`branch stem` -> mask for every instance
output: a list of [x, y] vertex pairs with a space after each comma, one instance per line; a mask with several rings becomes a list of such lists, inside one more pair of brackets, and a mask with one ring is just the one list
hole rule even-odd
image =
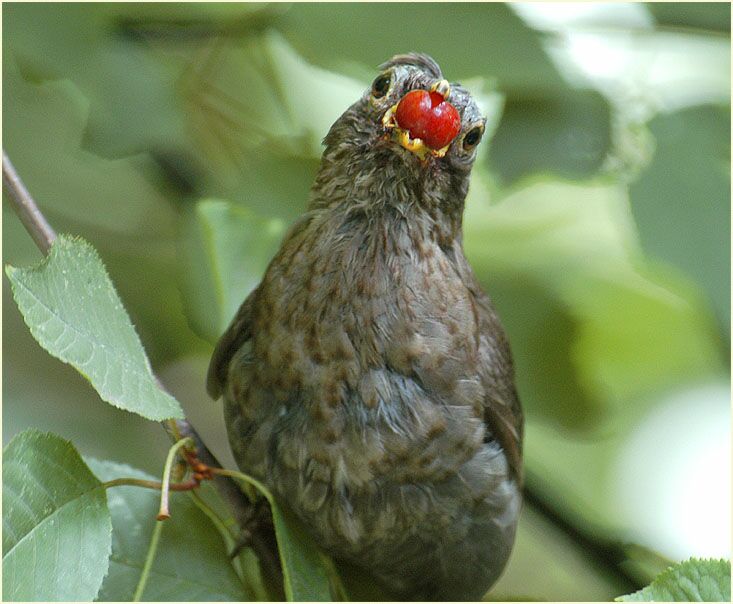
[[43, 215], [17, 173], [8, 156], [3, 149], [2, 162], [3, 183], [9, 194], [9, 198], [17, 215], [32, 238], [43, 254], [47, 254], [56, 238], [56, 234]]

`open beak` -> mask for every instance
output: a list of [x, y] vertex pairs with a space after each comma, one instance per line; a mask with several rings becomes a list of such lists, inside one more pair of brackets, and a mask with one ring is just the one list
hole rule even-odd
[[[382, 119], [382, 123], [390, 135], [391, 139], [407, 150], [413, 153], [423, 160], [430, 156], [440, 158], [445, 155], [450, 145], [451, 140], [445, 145], [437, 149], [428, 146], [422, 138], [412, 135], [409, 129], [401, 127], [397, 120], [397, 111], [402, 99], [387, 110]], [[440, 94], [444, 101], [448, 101], [451, 90], [449, 82], [443, 79], [432, 85], [429, 92]]]

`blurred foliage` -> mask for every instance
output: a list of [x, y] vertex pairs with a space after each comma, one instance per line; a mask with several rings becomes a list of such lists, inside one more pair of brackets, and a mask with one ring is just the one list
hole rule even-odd
[[649, 125], [656, 149], [652, 163], [629, 188], [634, 217], [646, 252], [683, 270], [705, 289], [724, 334], [730, 333], [730, 233], [719, 226], [731, 222], [730, 189], [730, 108], [707, 105], [688, 108], [669, 114], [656, 116]]
[[[365, 88], [379, 65], [394, 53], [418, 50], [435, 55], [447, 77], [464, 82], [481, 97], [489, 119], [488, 137], [476, 166], [465, 221], [465, 247], [477, 274], [497, 305], [514, 349], [519, 389], [527, 414], [527, 467], [529, 487], [579, 529], [608, 540], [627, 539], [625, 519], [611, 498], [613, 466], [631, 431], [667, 394], [701, 382], [728, 379], [730, 312], [730, 100], [698, 98], [694, 104], [658, 102], [660, 91], [642, 77], [623, 101], [609, 92], [627, 86], [622, 80], [605, 87], [575, 82], [553, 48], [566, 42], [563, 35], [533, 30], [511, 6], [499, 4], [23, 4], [3, 4], [3, 146], [56, 230], [84, 236], [99, 251], [158, 374], [220, 456], [229, 460], [219, 406], [208, 400], [202, 386], [210, 344], [262, 272], [284, 229], [304, 210], [326, 128]], [[33, 425], [72, 438], [83, 452], [158, 472], [167, 446], [157, 427], [103, 404], [80, 377], [45, 354], [30, 337], [3, 281], [3, 439]], [[604, 567], [550, 521], [527, 504], [512, 561], [493, 593], [512, 598], [607, 599], [632, 590], [617, 569]], [[685, 48], [694, 36], [729, 45], [730, 7], [725, 4], [639, 4], [652, 26], [612, 31], [646, 43], [629, 51], [648, 57], [651, 46]], [[39, 254], [3, 203], [4, 261], [20, 267], [38, 262]], [[591, 33], [601, 37], [610, 31], [602, 22]], [[654, 564], [640, 561], [636, 573], [655, 568]], [[684, 91], [688, 81], [682, 74], [674, 86]]]
[[729, 34], [731, 25], [731, 6], [727, 3], [719, 3], [715, 2], [701, 3], [696, 6], [678, 2], [661, 2], [657, 3], [650, 3], [647, 7], [660, 25], [673, 26], [684, 28], [699, 28], [705, 30], [720, 31]]
[[181, 290], [193, 331], [215, 344], [244, 299], [259, 283], [261, 276], [278, 248], [284, 232], [283, 220], [264, 218], [245, 207], [220, 200], [207, 199], [197, 203], [193, 211], [187, 212], [184, 218], [179, 255], [180, 260]]

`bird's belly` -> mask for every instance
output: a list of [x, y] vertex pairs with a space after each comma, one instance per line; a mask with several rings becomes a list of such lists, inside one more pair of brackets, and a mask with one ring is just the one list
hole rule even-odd
[[[227, 402], [228, 425], [233, 449], [242, 469], [260, 477], [304, 522], [319, 544], [337, 558], [353, 562], [372, 573], [402, 599], [436, 599], [441, 591], [448, 599], [477, 599], [498, 576], [510, 552], [520, 500], [518, 490], [510, 476], [504, 454], [495, 442], [484, 443], [485, 427], [470, 406], [437, 404], [416, 382], [390, 372], [386, 375], [378, 373], [370, 378], [393, 396], [370, 409], [358, 395], [337, 408], [328, 424], [338, 427], [337, 439], [324, 438], [322, 418], [314, 417], [306, 405], [271, 407], [256, 418], [247, 417], [240, 404]], [[469, 588], [479, 591], [461, 594], [454, 590]]]

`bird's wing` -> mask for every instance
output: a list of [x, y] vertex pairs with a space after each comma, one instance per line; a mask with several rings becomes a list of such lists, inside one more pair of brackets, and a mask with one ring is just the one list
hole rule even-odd
[[502, 325], [490, 299], [480, 286], [461, 249], [455, 251], [457, 262], [463, 281], [473, 296], [479, 327], [480, 349], [481, 361], [480, 366], [481, 378], [487, 394], [484, 403], [484, 419], [494, 437], [498, 440], [505, 452], [511, 468], [518, 481], [522, 483], [522, 445], [524, 420], [520, 402], [515, 388], [513, 362], [509, 343]]
[[513, 364], [507, 338], [490, 301], [487, 295], [479, 289], [475, 294], [481, 330], [480, 338], [485, 339], [480, 349], [482, 360], [481, 367], [482, 381], [488, 386], [484, 409], [484, 419], [506, 452], [509, 463], [520, 483], [522, 479], [522, 457], [523, 415], [520, 402], [515, 388]]
[[256, 288], [244, 301], [225, 332], [217, 343], [209, 365], [207, 377], [207, 391], [212, 398], [217, 399], [222, 393], [226, 381], [229, 362], [233, 356], [251, 336], [251, 324], [253, 303], [257, 290]]

